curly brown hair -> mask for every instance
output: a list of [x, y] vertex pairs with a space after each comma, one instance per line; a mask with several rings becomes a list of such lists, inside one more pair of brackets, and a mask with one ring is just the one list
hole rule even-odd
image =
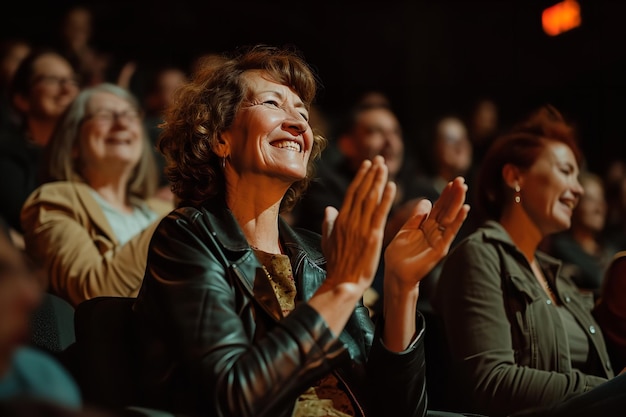
[[[243, 75], [246, 71], [257, 70], [265, 71], [273, 80], [293, 89], [309, 110], [317, 92], [318, 78], [297, 50], [293, 48], [281, 48], [262, 45], [256, 45], [235, 51], [231, 56], [225, 55], [202, 64], [197, 68], [190, 81], [178, 89], [172, 105], [166, 110], [161, 134], [157, 146], [167, 159], [166, 173], [174, 193], [183, 204], [201, 205], [211, 198], [225, 194], [225, 181], [220, 165], [221, 159], [213, 150], [221, 134], [230, 127], [246, 95], [247, 88]], [[281, 212], [293, 207], [307, 187], [315, 172], [314, 161], [318, 159], [327, 142], [322, 136], [314, 133], [314, 142], [305, 178], [291, 185], [281, 203]]]

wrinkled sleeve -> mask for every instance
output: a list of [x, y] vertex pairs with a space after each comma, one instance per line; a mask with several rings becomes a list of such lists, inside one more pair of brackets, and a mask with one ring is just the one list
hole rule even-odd
[[210, 231], [194, 226], [193, 219], [175, 211], [165, 218], [156, 231], [150, 248], [144, 283], [135, 306], [135, 312], [140, 323], [146, 324], [157, 340], [166, 345], [165, 376], [156, 375], [156, 380], [165, 381], [167, 391], [175, 382], [169, 379], [174, 374], [182, 375], [193, 402], [189, 407], [209, 415], [247, 417], [284, 415], [286, 406], [294, 404], [299, 394], [334, 367], [334, 362], [340, 359], [346, 351], [333, 335], [320, 315], [306, 303], [299, 304], [295, 310], [258, 338], [250, 325], [256, 315], [264, 314], [253, 301], [241, 300], [246, 291], [240, 279], [237, 265], [226, 265], [217, 242], [213, 239]]
[[70, 197], [47, 192], [41, 188], [32, 193], [22, 209], [21, 217], [27, 253], [38, 263], [42, 265], [51, 290], [75, 305], [85, 300], [98, 296], [136, 296], [143, 278], [149, 242], [158, 222], [155, 222], [122, 246], [116, 246], [102, 235], [97, 233], [91, 233], [86, 229], [84, 215], [77, 212], [77, 208], [81, 206], [77, 200]]
[[443, 319], [448, 346], [452, 355], [453, 368], [458, 374], [451, 376], [462, 381], [463, 395], [471, 400], [476, 412], [494, 416], [507, 415], [512, 412], [534, 406], [559, 402], [572, 395], [585, 392], [607, 380], [586, 375], [576, 369], [567, 374], [534, 369], [516, 364], [510, 325], [505, 307], [501, 285], [501, 269], [497, 252], [492, 245], [474, 240], [462, 242], [449, 256], [443, 267], [437, 290], [435, 308]]

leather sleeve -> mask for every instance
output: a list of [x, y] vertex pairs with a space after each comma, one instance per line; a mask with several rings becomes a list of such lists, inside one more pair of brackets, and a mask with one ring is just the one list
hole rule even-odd
[[426, 415], [427, 402], [425, 374], [424, 337], [425, 332], [423, 316], [417, 312], [417, 334], [415, 339], [408, 349], [403, 352], [392, 352], [385, 347], [382, 341], [383, 318], [377, 324], [373, 345], [369, 355], [367, 368], [369, 387], [369, 393], [374, 416], [393, 416], [422, 417]]
[[305, 303], [300, 304], [290, 315], [257, 337], [259, 318], [263, 313], [246, 293], [237, 274], [237, 265], [227, 266], [221, 254], [222, 249], [213, 238], [205, 224], [177, 211], [165, 218], [156, 231], [150, 249], [144, 285], [139, 295], [135, 308], [140, 320], [152, 327], [156, 337], [165, 343], [168, 354], [160, 356], [170, 363], [158, 364], [167, 374], [155, 377], [167, 379], [177, 372], [193, 392], [188, 395], [196, 402], [190, 408], [202, 410], [205, 415], [249, 417], [288, 415], [299, 394], [330, 370], [346, 351], [334, 337], [319, 314]]

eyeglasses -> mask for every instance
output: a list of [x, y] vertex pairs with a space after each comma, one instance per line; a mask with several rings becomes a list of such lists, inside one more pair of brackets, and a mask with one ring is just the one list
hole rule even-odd
[[138, 111], [133, 109], [129, 109], [119, 112], [109, 109], [101, 109], [89, 115], [85, 116], [84, 120], [93, 120], [100, 124], [105, 125], [109, 125], [115, 122], [123, 121], [126, 123], [134, 123], [138, 121], [141, 117], [141, 113]]
[[78, 88], [80, 84], [80, 80], [76, 76], [70, 77], [62, 77], [50, 75], [42, 75], [35, 78], [33, 84], [37, 84], [41, 83], [50, 86], [67, 86], [74, 87]]

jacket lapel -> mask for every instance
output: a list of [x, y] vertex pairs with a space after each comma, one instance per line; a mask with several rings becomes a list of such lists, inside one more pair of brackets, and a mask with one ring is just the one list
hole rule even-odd
[[259, 306], [271, 317], [277, 321], [282, 319], [282, 311], [271, 284], [260, 263], [254, 254], [232, 213], [225, 204], [213, 201], [210, 207], [205, 207], [204, 214], [209, 231], [218, 246], [222, 247], [224, 260], [228, 269], [239, 281], [244, 289]]
[[91, 189], [86, 183], [74, 182], [72, 184], [79, 200], [84, 209], [84, 213], [88, 216], [95, 226], [101, 230], [106, 237], [116, 245], [120, 244], [119, 242], [106, 218], [102, 209], [91, 194]]

